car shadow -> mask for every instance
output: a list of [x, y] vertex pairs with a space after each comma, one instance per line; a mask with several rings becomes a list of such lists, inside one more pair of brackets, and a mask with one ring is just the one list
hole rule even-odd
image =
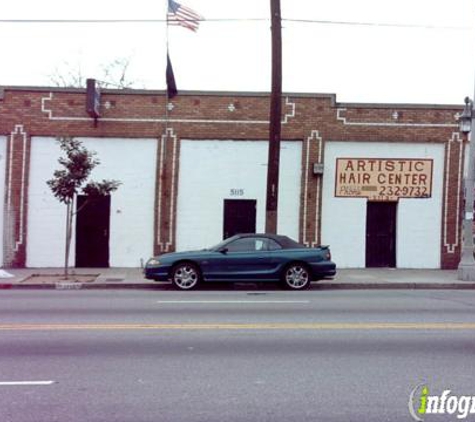
[[[263, 282], [262, 283], [256, 282], [238, 282], [234, 283], [224, 282], [210, 282], [206, 283], [202, 283], [192, 291], [253, 291], [257, 293], [267, 291], [285, 291], [289, 292], [293, 291], [282, 287], [279, 283]], [[175, 287], [171, 282], [162, 282], [157, 285], [157, 289], [167, 291], [181, 291]], [[322, 290], [322, 285], [319, 285], [319, 282], [312, 282], [309, 288], [302, 291], [315, 290]]]

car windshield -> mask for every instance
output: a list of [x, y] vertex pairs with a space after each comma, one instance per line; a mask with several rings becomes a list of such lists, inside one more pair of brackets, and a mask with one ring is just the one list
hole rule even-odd
[[229, 238], [228, 238], [213, 246], [208, 248], [205, 249], [215, 251], [220, 249], [230, 242], [231, 241], [238, 237], [239, 236], [233, 236]]

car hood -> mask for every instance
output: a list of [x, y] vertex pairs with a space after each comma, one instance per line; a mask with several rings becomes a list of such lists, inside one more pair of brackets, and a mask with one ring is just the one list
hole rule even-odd
[[175, 252], [166, 253], [158, 256], [157, 259], [164, 261], [170, 260], [171, 261], [175, 261], [179, 259], [195, 259], [208, 256], [214, 252], [209, 250], [203, 249], [203, 250]]

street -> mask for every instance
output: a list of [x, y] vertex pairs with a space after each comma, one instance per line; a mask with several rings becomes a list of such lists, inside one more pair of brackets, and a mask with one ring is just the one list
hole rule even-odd
[[[436, 394], [449, 388], [454, 394], [475, 396], [475, 291], [437, 290], [310, 290], [305, 292], [253, 289], [247, 291], [228, 288], [187, 293], [159, 288], [155, 290], [98, 290], [76, 291], [32, 290], [0, 291], [0, 422], [106, 422], [257, 421], [282, 422], [297, 421], [412, 421], [408, 405], [411, 391], [423, 382]], [[457, 420], [455, 415], [428, 415], [425, 420]]]

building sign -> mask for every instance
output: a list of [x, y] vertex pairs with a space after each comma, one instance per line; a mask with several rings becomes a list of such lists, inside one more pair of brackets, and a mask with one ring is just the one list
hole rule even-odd
[[396, 201], [400, 198], [430, 198], [432, 193], [433, 159], [389, 159], [367, 158], [338, 158], [336, 164], [335, 197], [363, 197], [379, 201]]

